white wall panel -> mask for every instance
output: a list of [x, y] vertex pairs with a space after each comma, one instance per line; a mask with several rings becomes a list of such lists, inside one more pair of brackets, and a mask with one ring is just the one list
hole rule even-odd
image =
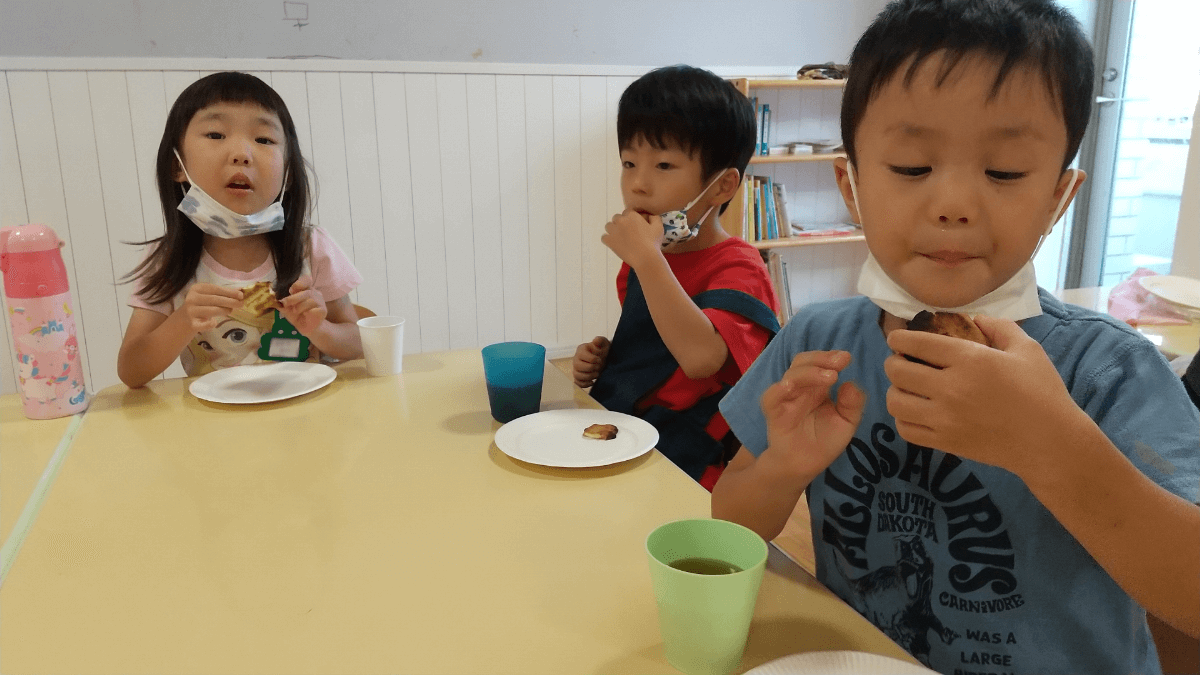
[[555, 211], [554, 215], [555, 237], [557, 342], [564, 342], [582, 332], [582, 215], [580, 209], [582, 192], [581, 179], [581, 114], [579, 77], [555, 76], [553, 80], [553, 117]]
[[527, 123], [525, 97], [525, 75], [496, 75], [498, 162], [502, 168], [499, 185], [501, 244], [501, 254], [503, 261], [504, 339], [511, 341], [529, 341], [532, 335], [530, 267], [527, 142]]
[[[349, 206], [344, 215], [346, 224], [352, 231], [352, 257], [356, 267], [363, 277], [363, 282], [354, 294], [358, 303], [380, 314], [389, 314], [388, 286], [379, 165], [379, 149], [372, 77], [370, 73], [345, 73], [341, 75], [342, 113], [344, 124], [346, 173], [348, 184]], [[339, 245], [349, 252], [350, 241], [338, 239]]]
[[607, 272], [609, 251], [600, 241], [607, 218], [608, 176], [614, 172], [609, 159], [607, 132], [608, 120], [606, 83], [603, 77], [580, 77], [580, 152], [581, 186], [580, 209], [582, 322], [581, 333], [582, 341], [589, 341], [593, 336], [609, 334], [607, 310], [607, 291], [610, 286]]
[[[350, 213], [350, 202], [347, 172], [346, 139], [340, 77], [338, 73], [307, 73], [309, 99], [309, 111], [313, 144], [311, 161], [321, 189], [312, 220], [328, 232], [347, 255], [353, 258], [355, 248]], [[357, 295], [351, 292], [351, 298], [356, 300]]]
[[378, 154], [385, 261], [387, 272], [387, 312], [405, 319], [405, 352], [414, 354], [422, 351], [416, 251], [413, 218], [413, 206], [407, 111], [405, 99], [405, 75], [396, 73], [376, 73], [373, 77], [376, 129], [379, 146]]
[[472, 74], [466, 76], [466, 111], [468, 115], [471, 201], [477, 326], [477, 342], [482, 345], [504, 341], [504, 291], [502, 283], [504, 266], [500, 206], [500, 165], [498, 143], [496, 76]]
[[525, 81], [526, 135], [526, 160], [528, 176], [528, 217], [531, 305], [531, 340], [543, 344], [558, 344], [557, 300], [558, 288], [556, 253], [555, 207], [554, 122], [552, 78], [548, 76], [526, 76]]
[[[163, 74], [158, 71], [135, 71], [125, 73], [135, 164], [135, 178], [139, 192], [142, 216], [140, 233], [131, 235], [130, 241], [142, 241], [160, 236], [163, 232], [162, 208], [156, 181], [156, 161], [158, 149], [164, 132], [168, 105], [165, 92]], [[130, 270], [117, 267], [119, 277]], [[141, 253], [137, 251], [137, 259], [141, 259]]]
[[[405, 102], [407, 111], [410, 166], [417, 167], [411, 172], [413, 213], [420, 306], [418, 326], [423, 351], [445, 350], [450, 347], [449, 306], [447, 279], [447, 254], [444, 233], [441, 160], [438, 133], [437, 88], [434, 75], [424, 74], [406, 74]], [[406, 323], [406, 340], [410, 328]]]
[[449, 313], [450, 348], [455, 349], [473, 346], [478, 342], [475, 269], [475, 248], [472, 221], [471, 184], [465, 75], [440, 74], [435, 76], [439, 150], [441, 158], [441, 195], [443, 213], [442, 230], [444, 236]]
[[[111, 283], [115, 283], [141, 260], [141, 252], [124, 242], [144, 241], [145, 234], [141, 184], [135, 150], [129, 94], [125, 72], [88, 72], [88, 81], [92, 107], [92, 119], [95, 131], [95, 144], [104, 203], [103, 214], [108, 231], [104, 243], [111, 256]], [[115, 290], [121, 335], [132, 311], [125, 302], [125, 287], [119, 287]]]

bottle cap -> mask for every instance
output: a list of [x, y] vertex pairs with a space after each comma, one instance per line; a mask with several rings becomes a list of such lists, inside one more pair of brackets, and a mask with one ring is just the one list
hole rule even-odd
[[9, 298], [32, 298], [52, 296], [67, 292], [69, 287], [66, 271], [59, 248], [63, 244], [51, 228], [43, 224], [30, 224], [0, 228], [0, 270], [5, 276], [5, 291]]

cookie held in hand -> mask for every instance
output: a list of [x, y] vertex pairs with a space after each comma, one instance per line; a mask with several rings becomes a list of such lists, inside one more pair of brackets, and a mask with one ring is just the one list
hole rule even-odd
[[928, 332], [969, 340], [985, 345], [990, 346], [986, 338], [972, 319], [965, 314], [942, 312], [933, 313], [926, 311], [920, 311], [907, 325], [908, 330]]
[[241, 289], [243, 296], [243, 307], [246, 312], [255, 317], [262, 316], [273, 309], [282, 309], [282, 305], [277, 298], [270, 283], [265, 281], [260, 281]]
[[[927, 332], [968, 340], [987, 346], [991, 346], [985, 336], [972, 319], [968, 315], [960, 313], [920, 311], [912, 320], [907, 323], [907, 330]], [[926, 365], [931, 365], [924, 361], [904, 354], [907, 360]]]

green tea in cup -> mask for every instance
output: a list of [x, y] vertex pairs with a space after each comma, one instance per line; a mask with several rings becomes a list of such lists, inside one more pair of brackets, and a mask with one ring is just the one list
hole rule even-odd
[[741, 525], [716, 519], [697, 519], [672, 522], [657, 528], [648, 536], [646, 544], [666, 657], [672, 665], [688, 675], [724, 675], [738, 669], [748, 636], [750, 623], [767, 559], [767, 545], [759, 535]]

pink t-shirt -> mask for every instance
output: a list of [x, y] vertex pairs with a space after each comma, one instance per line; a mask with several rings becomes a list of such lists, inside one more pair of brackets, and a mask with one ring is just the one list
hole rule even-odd
[[[189, 376], [204, 374], [220, 368], [259, 362], [258, 353], [261, 336], [271, 329], [274, 313], [270, 312], [264, 317], [250, 318], [240, 314], [232, 315], [215, 328], [197, 334], [180, 355], [181, 364]], [[362, 282], [362, 277], [332, 238], [321, 227], [311, 227], [311, 258], [304, 262], [302, 274], [312, 274], [314, 289], [320, 292], [327, 302], [342, 298]], [[275, 282], [276, 276], [273, 256], [269, 255], [261, 265], [249, 272], [232, 270], [220, 264], [204, 250], [192, 282], [169, 301], [153, 305], [147, 303], [138, 288], [129, 297], [127, 305], [169, 315], [181, 306], [191, 285], [195, 283], [207, 283], [228, 287], [241, 288], [259, 281]], [[309, 360], [315, 360], [319, 356], [313, 348]]]

